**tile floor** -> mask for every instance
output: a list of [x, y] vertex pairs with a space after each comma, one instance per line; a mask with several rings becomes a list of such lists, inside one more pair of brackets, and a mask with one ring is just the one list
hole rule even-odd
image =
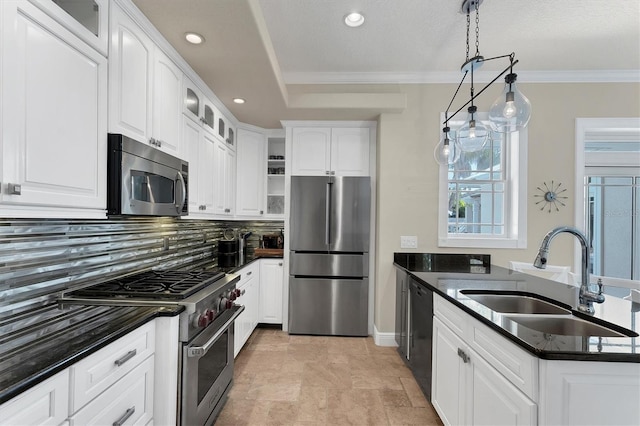
[[297, 336], [275, 329], [257, 328], [236, 359], [233, 388], [226, 404], [216, 421], [216, 425], [402, 425], [443, 425], [434, 409], [425, 398], [409, 370], [403, 363], [395, 348], [375, 346], [372, 337], [362, 338], [308, 336]]

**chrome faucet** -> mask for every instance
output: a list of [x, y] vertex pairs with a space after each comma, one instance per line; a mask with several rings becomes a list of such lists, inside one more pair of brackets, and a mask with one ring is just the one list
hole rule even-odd
[[587, 313], [591, 315], [595, 313], [593, 303], [603, 303], [605, 299], [602, 293], [602, 285], [599, 285], [599, 289], [597, 293], [590, 291], [589, 286], [590, 256], [589, 258], [589, 244], [585, 235], [575, 228], [567, 226], [560, 226], [548, 232], [544, 237], [535, 260], [533, 264], [536, 268], [545, 269], [549, 252], [549, 246], [552, 239], [557, 235], [561, 233], [569, 233], [577, 237], [582, 247], [582, 262], [581, 284], [579, 294], [579, 303], [577, 309], [581, 312]]

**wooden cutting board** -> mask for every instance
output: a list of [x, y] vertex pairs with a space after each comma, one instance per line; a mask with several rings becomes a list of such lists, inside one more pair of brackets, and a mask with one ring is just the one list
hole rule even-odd
[[266, 256], [280, 257], [283, 256], [284, 249], [262, 248], [256, 248], [254, 252], [255, 257]]

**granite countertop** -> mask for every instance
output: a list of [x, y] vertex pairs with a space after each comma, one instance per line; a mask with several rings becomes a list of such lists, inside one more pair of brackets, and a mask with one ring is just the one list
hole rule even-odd
[[118, 339], [158, 316], [174, 316], [183, 311], [183, 307], [164, 308], [89, 306], [76, 305], [65, 309], [59, 309], [57, 304], [51, 304], [21, 313], [0, 321], [0, 405], [19, 394], [68, 367], [74, 363]]
[[479, 255], [458, 255], [454, 261], [445, 261], [433, 262], [433, 256], [396, 254], [394, 259], [394, 265], [405, 270], [419, 282], [535, 355], [544, 359], [629, 362], [640, 362], [640, 337], [593, 337], [573, 336], [544, 333], [526, 327], [508, 319], [506, 315], [494, 311], [466, 296], [460, 291], [465, 290], [493, 290], [534, 294], [568, 305], [576, 316], [589, 319], [604, 325], [603, 321], [636, 332], [640, 332], [640, 304], [607, 295], [603, 304], [594, 304], [596, 313], [592, 316], [576, 312], [579, 288], [571, 285], [556, 282], [493, 265]]

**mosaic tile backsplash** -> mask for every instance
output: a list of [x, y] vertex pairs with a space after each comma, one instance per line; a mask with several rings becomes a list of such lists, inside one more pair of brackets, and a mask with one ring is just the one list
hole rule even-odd
[[256, 248], [262, 235], [281, 233], [283, 222], [213, 221], [166, 218], [122, 218], [103, 220], [40, 220], [6, 219], [0, 220], [0, 319], [8, 315], [54, 301], [59, 293], [84, 287], [131, 273], [156, 268], [178, 267], [193, 262], [209, 260], [216, 262], [217, 242], [221, 239], [243, 232], [253, 232], [248, 239], [247, 250], [249, 254]]

